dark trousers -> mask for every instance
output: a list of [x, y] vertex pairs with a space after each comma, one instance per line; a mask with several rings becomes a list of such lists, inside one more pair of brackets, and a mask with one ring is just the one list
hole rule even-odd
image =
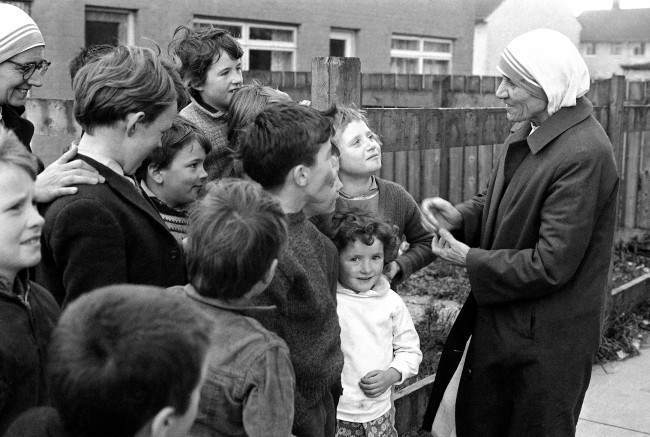
[[296, 437], [334, 437], [336, 433], [336, 412], [339, 400], [342, 390], [340, 385], [335, 385], [322, 397], [320, 401], [307, 410], [303, 420], [299, 425], [294, 424], [292, 432]]

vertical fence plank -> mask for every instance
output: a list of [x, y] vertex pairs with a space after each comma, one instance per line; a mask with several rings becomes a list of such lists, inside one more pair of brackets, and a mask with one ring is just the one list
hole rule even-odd
[[448, 130], [449, 118], [448, 111], [442, 111], [441, 123], [439, 129], [440, 151], [440, 159], [439, 186], [439, 196], [449, 200], [449, 190], [450, 184], [449, 180], [450, 170], [450, 159], [449, 134]]
[[636, 214], [636, 227], [644, 229], [650, 229], [650, 130], [645, 130], [642, 134], [642, 145], [639, 174], [639, 189], [637, 193]]
[[361, 76], [360, 58], [317, 57], [312, 60], [312, 106], [317, 109], [324, 110], [334, 103], [354, 104], [360, 108], [361, 102]]
[[[613, 76], [610, 80], [610, 88], [607, 133], [614, 148], [614, 152], [617, 168], [621, 171], [624, 169], [623, 164], [625, 141], [624, 124], [624, 103], [626, 88], [625, 76]], [[623, 223], [623, 218], [625, 213], [624, 192], [620, 189], [617, 216], [617, 223], [620, 227]]]
[[492, 170], [492, 145], [482, 145], [478, 147], [478, 176], [476, 193], [484, 191], [487, 187]]
[[627, 141], [626, 147], [625, 166], [625, 171], [624, 202], [624, 208], [625, 214], [623, 217], [623, 226], [627, 228], [635, 228], [637, 196], [637, 189], [640, 151], [641, 143], [641, 132], [629, 132], [626, 137]]

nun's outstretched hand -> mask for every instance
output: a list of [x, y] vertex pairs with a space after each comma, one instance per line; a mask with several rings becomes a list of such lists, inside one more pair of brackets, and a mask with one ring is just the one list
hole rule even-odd
[[455, 239], [449, 231], [440, 227], [436, 235], [434, 233], [431, 244], [431, 249], [434, 254], [446, 261], [453, 264], [461, 266], [466, 266], [466, 258], [469, 251], [470, 247], [463, 243]]
[[461, 213], [448, 201], [439, 197], [423, 199], [421, 207], [422, 215], [422, 223], [425, 228], [431, 232], [436, 232], [441, 228], [452, 230], [458, 229], [462, 227], [463, 219]]

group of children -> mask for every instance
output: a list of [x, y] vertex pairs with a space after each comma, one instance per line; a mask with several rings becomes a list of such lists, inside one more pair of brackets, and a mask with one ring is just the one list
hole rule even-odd
[[[180, 61], [181, 80], [150, 49], [117, 47], [90, 59], [74, 74], [75, 116], [85, 131], [78, 145], [79, 157], [106, 178], [103, 184], [80, 186], [75, 195], [60, 198], [44, 207], [45, 225], [30, 201], [35, 171], [32, 164], [15, 163], [14, 155], [27, 162], [30, 155], [18, 149], [11, 134], [1, 133], [0, 151], [0, 215], [15, 207], [11, 196], [21, 197], [20, 210], [32, 239], [43, 236], [43, 259], [39, 244], [12, 269], [14, 279], [37, 263], [41, 281], [65, 309], [55, 329], [56, 305], [46, 291], [24, 279], [24, 293], [43, 294], [43, 315], [33, 315], [53, 331], [46, 374], [34, 376], [40, 387], [49, 387], [53, 407], [24, 413], [6, 435], [127, 436], [217, 435], [302, 436], [397, 436], [392, 420], [391, 387], [416, 374], [422, 357], [418, 337], [405, 304], [391, 287], [433, 260], [429, 247], [431, 236], [422, 226], [416, 202], [401, 186], [374, 176], [381, 167], [381, 143], [361, 111], [340, 105], [324, 113], [294, 102], [284, 93], [256, 83], [242, 86], [241, 47], [227, 32], [215, 29], [197, 32], [181, 27], [176, 32], [171, 48]], [[191, 103], [175, 115], [184, 94], [178, 83], [187, 85]], [[19, 196], [5, 189], [17, 183], [28, 193]], [[113, 286], [89, 293], [93, 289], [118, 282], [147, 284]], [[403, 237], [410, 247], [398, 252]], [[152, 204], [161, 216], [151, 218]], [[0, 415], [10, 411], [0, 403]]]

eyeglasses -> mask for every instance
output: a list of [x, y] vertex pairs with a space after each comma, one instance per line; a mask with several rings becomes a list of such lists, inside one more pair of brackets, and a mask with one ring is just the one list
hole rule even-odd
[[23, 80], [27, 81], [33, 76], [35, 72], [38, 72], [39, 76], [41, 76], [45, 74], [51, 64], [51, 62], [44, 60], [38, 62], [20, 63], [15, 62], [11, 60], [7, 60], [4, 62], [8, 62], [17, 66], [17, 69], [21, 72], [23, 76]]

